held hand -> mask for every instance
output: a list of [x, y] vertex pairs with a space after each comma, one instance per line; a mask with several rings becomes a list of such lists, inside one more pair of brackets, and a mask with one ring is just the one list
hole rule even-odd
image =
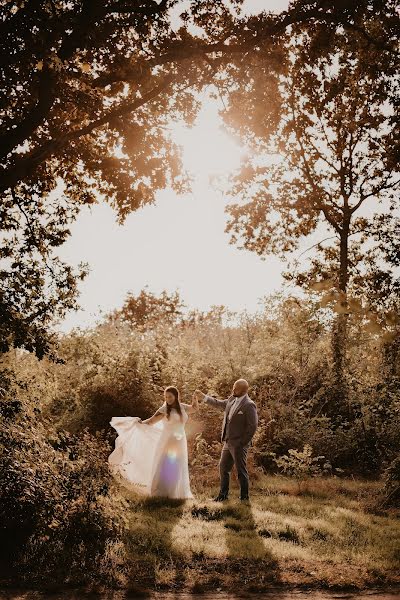
[[197, 401], [202, 402], [203, 402], [206, 396], [204, 393], [197, 389], [194, 393], [194, 397], [197, 398]]

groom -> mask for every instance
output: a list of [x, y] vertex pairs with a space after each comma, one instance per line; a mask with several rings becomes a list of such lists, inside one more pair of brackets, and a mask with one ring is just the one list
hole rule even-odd
[[223, 444], [219, 466], [220, 470], [220, 492], [214, 501], [223, 501], [228, 499], [230, 475], [233, 465], [235, 465], [240, 484], [240, 500], [245, 501], [249, 499], [249, 480], [247, 468], [247, 452], [257, 428], [258, 420], [256, 405], [247, 394], [249, 386], [246, 380], [240, 379], [234, 383], [231, 396], [225, 400], [219, 400], [205, 394], [197, 389], [195, 393], [197, 399], [224, 411], [224, 416], [222, 426], [221, 440]]

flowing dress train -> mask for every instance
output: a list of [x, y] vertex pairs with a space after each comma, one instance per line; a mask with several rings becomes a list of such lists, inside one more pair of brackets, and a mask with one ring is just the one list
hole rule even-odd
[[154, 425], [142, 424], [138, 417], [112, 417], [110, 424], [119, 433], [115, 441], [115, 448], [108, 458], [108, 463], [113, 474], [118, 475], [128, 482], [137, 490], [146, 495], [185, 499], [193, 497], [190, 487], [188, 464], [188, 454], [185, 427], [188, 417], [186, 410], [189, 405], [181, 403], [182, 421], [178, 412], [173, 407], [168, 420], [166, 402], [158, 409], [165, 417]]

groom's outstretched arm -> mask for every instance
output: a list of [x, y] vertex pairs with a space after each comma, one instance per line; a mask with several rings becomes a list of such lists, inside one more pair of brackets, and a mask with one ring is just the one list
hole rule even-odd
[[202, 402], [219, 409], [223, 411], [225, 410], [228, 400], [219, 400], [205, 394], [199, 390], [196, 390], [195, 394], [197, 395], [197, 396]]

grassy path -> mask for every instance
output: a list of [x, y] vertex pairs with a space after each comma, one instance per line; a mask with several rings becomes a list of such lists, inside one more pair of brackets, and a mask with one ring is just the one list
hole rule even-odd
[[209, 500], [213, 490], [199, 488], [195, 490], [196, 500], [188, 502], [167, 501], [162, 499], [142, 499], [130, 492], [126, 492], [131, 509], [129, 537], [127, 543], [130, 568], [129, 580], [131, 589], [176, 590], [196, 593], [230, 591], [231, 597], [236, 593], [265, 591], [273, 587], [299, 586], [332, 589], [354, 589], [400, 583], [400, 523], [398, 514], [378, 514], [370, 509], [378, 488], [378, 483], [345, 482], [335, 479], [313, 480], [305, 484], [301, 491], [296, 483], [277, 477], [260, 477], [253, 487], [251, 503], [241, 503], [235, 498], [237, 490], [233, 490], [233, 499], [220, 505]]

